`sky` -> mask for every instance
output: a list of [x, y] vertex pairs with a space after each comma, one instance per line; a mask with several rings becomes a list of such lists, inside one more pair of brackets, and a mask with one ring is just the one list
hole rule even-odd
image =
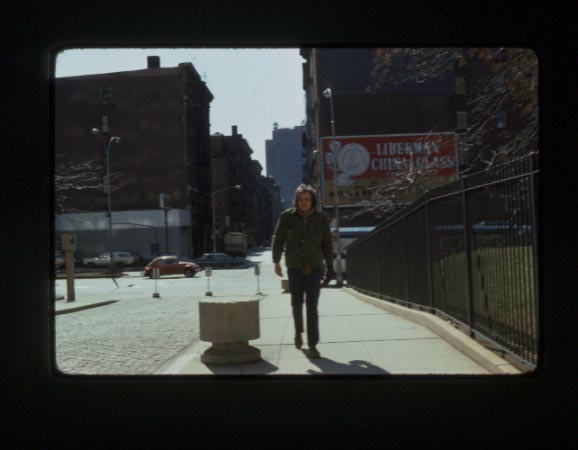
[[252, 158], [260, 162], [266, 175], [265, 139], [272, 139], [273, 123], [277, 122], [280, 128], [290, 128], [300, 125], [305, 118], [305, 95], [302, 85], [302, 64], [304, 60], [299, 54], [299, 49], [159, 49], [78, 49], [64, 50], [56, 56], [55, 77], [63, 77], [146, 69], [148, 56], [159, 56], [161, 67], [176, 67], [180, 63], [191, 62], [214, 96], [210, 106], [210, 132], [231, 135], [231, 128], [234, 124], [253, 150]]

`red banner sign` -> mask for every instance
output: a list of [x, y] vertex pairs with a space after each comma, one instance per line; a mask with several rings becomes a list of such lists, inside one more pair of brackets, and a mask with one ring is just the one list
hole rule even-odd
[[338, 191], [339, 204], [343, 206], [356, 206], [361, 200], [368, 200], [367, 187], [378, 183], [385, 178], [390, 178], [411, 175], [433, 179], [439, 178], [440, 184], [454, 177], [457, 172], [457, 157], [454, 133], [430, 133], [426, 134], [406, 134], [359, 136], [336, 136], [334, 146], [336, 152], [331, 151], [332, 137], [321, 137], [324, 207], [333, 205], [334, 158], [336, 161], [336, 176]]

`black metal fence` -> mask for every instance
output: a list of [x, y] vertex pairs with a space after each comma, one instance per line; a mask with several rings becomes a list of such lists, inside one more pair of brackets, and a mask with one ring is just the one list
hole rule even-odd
[[530, 370], [536, 366], [538, 349], [538, 300], [537, 213], [536, 196], [539, 172], [537, 154], [475, 174], [432, 190], [412, 204], [349, 246], [347, 250], [348, 286], [367, 294], [444, 316], [521, 368]]

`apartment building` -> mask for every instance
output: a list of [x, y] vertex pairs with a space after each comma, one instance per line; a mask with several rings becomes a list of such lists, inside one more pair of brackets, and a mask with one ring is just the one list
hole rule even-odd
[[[146, 68], [140, 70], [54, 79], [54, 157], [65, 166], [89, 161], [103, 181], [109, 168], [111, 173], [112, 247], [137, 251], [144, 255], [166, 252], [195, 257], [210, 248], [211, 213], [210, 196], [211, 190], [209, 108], [213, 96], [191, 63], [181, 63], [176, 67], [162, 68], [159, 57], [148, 56]], [[101, 182], [99, 187], [67, 190], [65, 204], [56, 205], [56, 234], [65, 231], [77, 234], [79, 256], [90, 256], [106, 250], [108, 226], [108, 197]], [[161, 195], [166, 201], [163, 209], [160, 201]], [[120, 142], [111, 141], [111, 137], [120, 137]], [[107, 147], [110, 162], [107, 167]], [[99, 134], [91, 132], [96, 128]]]

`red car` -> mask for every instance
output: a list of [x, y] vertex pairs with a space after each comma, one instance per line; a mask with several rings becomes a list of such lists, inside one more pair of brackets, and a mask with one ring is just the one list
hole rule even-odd
[[168, 275], [182, 274], [186, 277], [194, 277], [195, 275], [200, 269], [198, 265], [190, 261], [179, 260], [179, 258], [175, 256], [161, 256], [150, 262], [144, 269], [144, 275], [152, 278], [153, 274], [152, 268], [159, 268], [159, 276]]

